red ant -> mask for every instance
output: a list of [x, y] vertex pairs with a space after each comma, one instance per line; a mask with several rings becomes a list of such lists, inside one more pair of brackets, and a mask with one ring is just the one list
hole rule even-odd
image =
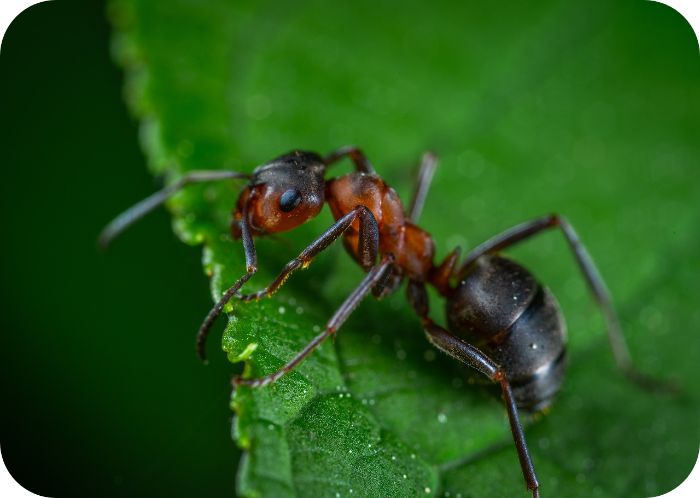
[[[235, 378], [232, 384], [259, 387], [272, 383], [289, 372], [329, 336], [334, 334], [368, 293], [378, 298], [395, 292], [406, 277], [408, 302], [420, 319], [428, 340], [442, 351], [477, 370], [501, 386], [512, 433], [525, 481], [534, 498], [539, 497], [538, 483], [518, 415], [518, 409], [533, 412], [546, 408], [553, 400], [563, 380], [566, 365], [565, 324], [555, 298], [526, 268], [497, 254], [502, 250], [550, 228], [560, 228], [590, 289], [602, 310], [611, 347], [618, 367], [629, 378], [647, 388], [660, 385], [634, 368], [608, 291], [593, 262], [568, 221], [559, 215], [549, 215], [515, 226], [473, 249], [458, 266], [460, 248], [454, 249], [439, 266], [434, 263], [435, 244], [431, 236], [416, 225], [438, 159], [431, 153], [424, 154], [410, 210], [406, 212], [396, 192], [378, 176], [360, 148], [344, 147], [323, 158], [314, 152], [292, 151], [256, 168], [250, 175], [226, 171], [194, 171], [123, 213], [109, 224], [100, 235], [99, 244], [106, 247], [113, 238], [187, 184], [237, 178], [249, 179], [233, 212], [231, 231], [234, 238], [243, 240], [247, 271], [225, 293], [204, 320], [197, 335], [196, 348], [201, 360], [205, 360], [205, 339], [225, 305], [233, 298], [243, 301], [257, 300], [276, 291], [295, 270], [306, 265], [342, 235], [345, 248], [367, 274], [328, 321], [325, 329], [279, 371], [258, 379]], [[318, 215], [326, 201], [336, 222], [285, 267], [269, 286], [253, 294], [243, 294], [238, 291], [256, 273], [258, 266], [253, 236], [290, 231]], [[446, 299], [448, 330], [433, 322], [429, 315], [426, 284], [433, 286]], [[324, 179], [327, 168], [346, 156], [352, 160], [356, 171], [338, 178]]]

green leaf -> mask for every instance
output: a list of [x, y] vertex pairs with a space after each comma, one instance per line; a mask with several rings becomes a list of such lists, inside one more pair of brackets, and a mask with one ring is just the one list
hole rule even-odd
[[[700, 77], [697, 43], [688, 24], [670, 8], [650, 2], [536, 2], [523, 6], [497, 2], [438, 2], [430, 5], [398, 1], [314, 2], [156, 2], [121, 0], [111, 3], [115, 56], [127, 73], [127, 101], [142, 124], [142, 138], [153, 172], [173, 179], [187, 170], [225, 168], [248, 172], [261, 163], [296, 147], [326, 153], [350, 142], [362, 146], [382, 176], [407, 199], [421, 152], [431, 148], [442, 156], [421, 224], [435, 236], [439, 259], [457, 245], [467, 249], [520, 222], [553, 211], [567, 216], [592, 254], [613, 293], [636, 364], [655, 377], [680, 377], [684, 389], [676, 396], [654, 395], [629, 384], [614, 368], [599, 315], [560, 234], [546, 234], [511, 251], [554, 290], [567, 317], [571, 345], [569, 375], [551, 412], [542, 418], [522, 416], [543, 496], [646, 496], [662, 494], [676, 487], [689, 473], [698, 454], [698, 315], [696, 307], [699, 237], [698, 233]], [[233, 399], [235, 439], [246, 452], [237, 474], [240, 496], [516, 496], [525, 489], [501, 401], [492, 390], [472, 384], [468, 370], [430, 347], [400, 292], [380, 302], [366, 299], [333, 340], [326, 341], [291, 374], [263, 389], [240, 388]], [[245, 375], [255, 377], [275, 371], [305, 346], [364, 275], [335, 244], [270, 299], [232, 306], [222, 346], [231, 361], [245, 361]], [[228, 236], [228, 221], [240, 184], [193, 185], [170, 201], [175, 231], [188, 244], [204, 244], [204, 270], [211, 275], [214, 300], [245, 271], [241, 245]], [[280, 240], [270, 238], [257, 241], [260, 270], [245, 289], [260, 289], [333, 221], [327, 212]], [[442, 302], [432, 295], [432, 314], [443, 321]]]

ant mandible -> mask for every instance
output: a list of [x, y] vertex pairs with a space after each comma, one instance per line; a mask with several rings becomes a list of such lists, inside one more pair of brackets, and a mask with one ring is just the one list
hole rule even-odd
[[[367, 274], [340, 306], [319, 335], [278, 371], [259, 379], [234, 378], [233, 385], [266, 386], [292, 370], [325, 339], [335, 333], [368, 293], [377, 298], [396, 292], [404, 278], [408, 280], [407, 297], [430, 342], [445, 353], [474, 368], [501, 386], [511, 430], [526, 483], [534, 498], [539, 497], [539, 486], [518, 415], [518, 409], [535, 413], [551, 404], [562, 382], [566, 365], [565, 324], [555, 297], [518, 263], [497, 254], [502, 250], [553, 227], [561, 229], [583, 275], [601, 309], [617, 367], [630, 379], [648, 388], [659, 384], [634, 368], [609, 293], [592, 260], [568, 221], [557, 214], [544, 216], [513, 227], [473, 249], [459, 265], [460, 248], [455, 248], [438, 266], [434, 262], [435, 245], [431, 236], [416, 225], [438, 160], [433, 153], [424, 154], [410, 209], [406, 212], [396, 192], [377, 173], [359, 148], [344, 146], [324, 158], [314, 152], [292, 151], [256, 168], [250, 175], [231, 171], [195, 171], [129, 209], [114, 220], [101, 232], [98, 243], [105, 248], [117, 235], [187, 184], [239, 178], [249, 179], [234, 208], [231, 229], [234, 238], [243, 240], [247, 272], [227, 290], [204, 320], [197, 334], [196, 347], [200, 359], [205, 360], [205, 341], [215, 320], [230, 300], [252, 301], [274, 293], [294, 271], [307, 265], [341, 235], [345, 248]], [[256, 273], [258, 266], [253, 236], [287, 232], [316, 217], [326, 201], [336, 222], [285, 267], [265, 289], [247, 295], [239, 292], [242, 286]], [[426, 283], [434, 287], [446, 300], [448, 330], [430, 319]], [[349, 174], [325, 180], [326, 168], [348, 156], [357, 170]]]

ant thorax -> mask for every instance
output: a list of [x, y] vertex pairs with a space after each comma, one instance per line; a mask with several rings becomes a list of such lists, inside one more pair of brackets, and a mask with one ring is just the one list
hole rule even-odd
[[[374, 215], [380, 232], [379, 253], [393, 253], [396, 258], [394, 274], [421, 282], [426, 280], [433, 265], [435, 246], [432, 237], [422, 229], [408, 222], [403, 204], [396, 191], [377, 175], [355, 172], [326, 181], [326, 200], [336, 221], [359, 205], [365, 205]], [[344, 245], [353, 258], [357, 260], [358, 256], [359, 230], [359, 223], [357, 219], [344, 235]]]

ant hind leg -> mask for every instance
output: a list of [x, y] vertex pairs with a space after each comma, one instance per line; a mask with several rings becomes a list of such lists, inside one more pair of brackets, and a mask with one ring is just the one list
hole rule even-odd
[[460, 339], [444, 328], [434, 323], [429, 316], [428, 296], [424, 284], [410, 280], [407, 290], [409, 303], [420, 319], [428, 340], [440, 350], [482, 373], [491, 380], [501, 385], [503, 396], [507, 411], [511, 432], [516, 448], [523, 475], [528, 489], [532, 492], [533, 498], [539, 498], [539, 486], [527, 445], [522, 427], [519, 420], [515, 399], [505, 373], [495, 362], [478, 349]]
[[529, 238], [546, 230], [554, 228], [560, 228], [586, 281], [602, 312], [606, 326], [609, 341], [618, 369], [630, 380], [641, 387], [648, 390], [664, 392], [676, 390], [677, 386], [670, 382], [653, 378], [635, 368], [623, 335], [619, 319], [613, 305], [611, 295], [591, 257], [575, 231], [568, 221], [562, 216], [551, 214], [518, 225], [496, 236], [477, 247], [467, 254], [462, 265], [455, 273], [457, 279], [463, 279], [469, 271], [474, 262], [481, 256], [485, 254], [495, 253]]

